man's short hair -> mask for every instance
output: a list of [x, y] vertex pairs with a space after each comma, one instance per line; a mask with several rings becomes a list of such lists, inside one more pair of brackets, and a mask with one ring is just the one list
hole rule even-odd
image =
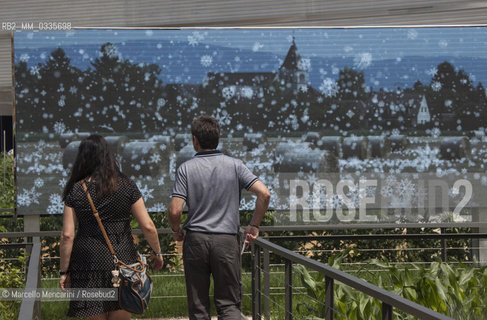
[[191, 129], [192, 135], [196, 137], [202, 149], [216, 149], [219, 143], [220, 129], [219, 125], [216, 119], [210, 116], [206, 115], [201, 115], [192, 121], [191, 125]]

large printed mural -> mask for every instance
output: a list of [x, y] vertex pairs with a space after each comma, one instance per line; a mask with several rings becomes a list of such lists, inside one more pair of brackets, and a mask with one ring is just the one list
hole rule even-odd
[[[104, 135], [115, 153], [123, 171], [137, 182], [150, 211], [164, 211], [169, 200], [176, 168], [194, 154], [190, 140], [190, 122], [197, 114], [209, 114], [218, 119], [222, 128], [220, 148], [224, 153], [241, 158], [273, 192], [271, 208], [287, 213], [276, 223], [376, 221], [411, 222], [472, 221], [471, 207], [483, 206], [482, 194], [487, 184], [486, 153], [487, 95], [484, 86], [487, 80], [487, 29], [483, 27], [431, 27], [425, 28], [285, 29], [93, 30], [74, 30], [63, 32], [18, 32], [14, 33], [16, 102], [17, 208], [19, 214], [61, 214], [63, 205], [61, 194], [81, 140], [92, 132]], [[244, 193], [240, 208], [253, 209], [253, 198]]]

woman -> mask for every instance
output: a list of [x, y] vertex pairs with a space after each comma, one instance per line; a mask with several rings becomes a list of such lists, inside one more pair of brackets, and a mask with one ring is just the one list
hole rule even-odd
[[[65, 203], [60, 252], [60, 285], [62, 289], [69, 287], [76, 288], [113, 288], [111, 272], [115, 267], [112, 257], [95, 218], [81, 182], [84, 179], [117, 256], [122, 261], [128, 264], [136, 262], [137, 254], [131, 233], [130, 222], [131, 214], [136, 219], [153, 252], [151, 257], [153, 269], [158, 270], [162, 268], [163, 262], [158, 235], [153, 222], [148, 214], [140, 192], [135, 183], [121, 173], [113, 155], [110, 151], [105, 139], [98, 135], [92, 135], [82, 141], [69, 179], [64, 190], [63, 199]], [[86, 317], [91, 320], [100, 319], [130, 319], [131, 313], [120, 309], [117, 301], [71, 301], [68, 313], [69, 317]], [[75, 227], [78, 221], [78, 230], [75, 237]]]

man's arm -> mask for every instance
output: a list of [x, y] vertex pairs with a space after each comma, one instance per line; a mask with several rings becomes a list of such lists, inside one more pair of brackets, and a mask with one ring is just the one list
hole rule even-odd
[[270, 193], [267, 187], [260, 181], [256, 181], [249, 189], [250, 192], [254, 193], [257, 197], [255, 206], [255, 210], [250, 223], [247, 227], [245, 231], [246, 244], [255, 239], [259, 236], [259, 227], [262, 220], [268, 207], [270, 199]]
[[182, 213], [185, 200], [179, 197], [175, 197], [173, 196], [170, 203], [168, 211], [168, 217], [169, 223], [171, 228], [174, 233], [173, 236], [174, 240], [178, 241], [182, 241], [184, 238], [184, 233], [180, 226], [182, 218]]

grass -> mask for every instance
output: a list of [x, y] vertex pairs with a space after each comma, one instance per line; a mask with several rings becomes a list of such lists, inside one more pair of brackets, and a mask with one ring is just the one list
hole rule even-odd
[[[141, 315], [133, 316], [133, 318], [150, 318], [173, 317], [182, 317], [187, 316], [187, 311], [186, 292], [183, 272], [158, 272], [153, 274], [154, 287], [149, 307], [145, 313]], [[284, 318], [284, 277], [283, 268], [279, 267], [275, 267], [270, 271], [272, 272], [270, 280], [271, 296], [275, 303], [271, 302], [272, 315], [279, 319]], [[65, 319], [69, 306], [69, 302], [65, 301], [43, 301], [41, 304], [41, 314], [43, 319]], [[251, 315], [251, 274], [245, 271], [242, 276], [242, 282], [244, 295], [242, 309], [244, 314]], [[295, 309], [298, 304], [308, 299], [299, 294], [298, 290], [304, 293], [306, 289], [302, 288], [294, 291], [295, 294], [293, 303]], [[41, 284], [42, 288], [58, 288], [58, 279], [48, 280], [42, 280]], [[296, 273], [293, 278], [293, 283], [295, 287], [301, 287], [301, 282], [299, 277]], [[216, 312], [213, 301], [211, 301], [211, 314], [216, 316]], [[213, 293], [213, 283], [211, 283], [210, 293]]]

